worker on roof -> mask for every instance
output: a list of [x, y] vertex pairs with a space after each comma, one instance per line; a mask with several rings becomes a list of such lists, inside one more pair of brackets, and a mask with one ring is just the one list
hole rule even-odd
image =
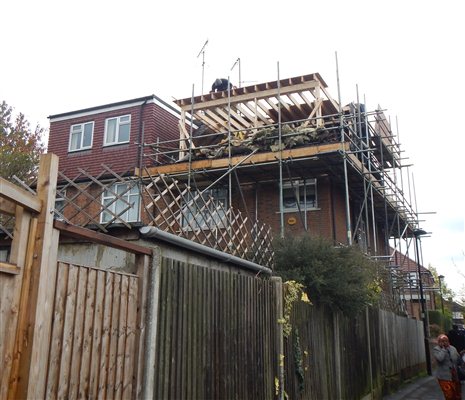
[[228, 90], [228, 85], [230, 90], [234, 88], [235, 88], [228, 79], [221, 78], [217, 78], [214, 82], [211, 89], [210, 93], [223, 91]]

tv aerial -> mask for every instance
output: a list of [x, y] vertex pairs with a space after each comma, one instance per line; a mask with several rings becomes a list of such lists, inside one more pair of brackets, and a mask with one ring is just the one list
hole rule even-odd
[[202, 54], [202, 71], [201, 90], [201, 94], [203, 94], [204, 80], [205, 59], [205, 49], [208, 43], [208, 39], [207, 39], [197, 56], [198, 59]]

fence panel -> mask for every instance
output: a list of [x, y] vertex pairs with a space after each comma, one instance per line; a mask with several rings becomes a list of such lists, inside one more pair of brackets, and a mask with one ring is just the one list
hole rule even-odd
[[[285, 341], [285, 389], [291, 399], [359, 399], [372, 392], [375, 398], [379, 398], [389, 385], [392, 378], [398, 384], [425, 369], [425, 358], [422, 329], [422, 322], [396, 315], [391, 312], [372, 308], [354, 318], [348, 318], [325, 307], [312, 306], [298, 301], [293, 308], [291, 320], [293, 328], [291, 335]], [[402, 332], [402, 337], [400, 341], [398, 332]]]
[[224, 270], [202, 267], [162, 257], [160, 276], [160, 298], [157, 340], [157, 352], [154, 373], [155, 386], [154, 399], [178, 399], [187, 398], [210, 399], [220, 398], [237, 399], [271, 399], [276, 397], [274, 381], [278, 376], [278, 326], [276, 318], [276, 293], [274, 281]]
[[133, 380], [133, 367], [136, 361], [135, 341], [137, 306], [138, 276], [109, 270], [100, 270], [90, 267], [73, 265], [60, 262], [58, 266], [58, 278], [56, 283], [51, 344], [46, 387], [46, 398], [75, 398], [79, 397], [126, 398], [131, 397]]

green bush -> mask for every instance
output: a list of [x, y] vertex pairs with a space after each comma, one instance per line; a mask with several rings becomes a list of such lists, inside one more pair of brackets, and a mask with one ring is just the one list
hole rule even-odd
[[381, 291], [381, 281], [378, 264], [366, 257], [357, 247], [334, 247], [330, 242], [320, 238], [313, 238], [309, 236], [287, 237], [283, 239], [277, 239], [275, 243], [275, 273], [285, 280], [295, 280], [304, 284], [311, 300], [316, 303], [329, 305], [332, 309], [341, 311], [347, 315], [354, 315], [363, 310], [365, 306], [377, 302]]
[[445, 333], [449, 332], [452, 328], [452, 317], [450, 311], [446, 308], [444, 316], [441, 310], [428, 310], [428, 316], [430, 327], [430, 334], [434, 337], [431, 329], [432, 325], [437, 325], [441, 332], [439, 333]]

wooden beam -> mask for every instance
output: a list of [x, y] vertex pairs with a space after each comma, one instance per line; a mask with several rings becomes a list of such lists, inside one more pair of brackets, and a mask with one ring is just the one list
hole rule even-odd
[[16, 210], [16, 206], [15, 203], [11, 201], [4, 198], [0, 197], [0, 212], [9, 215], [15, 215]]
[[104, 234], [81, 227], [68, 224], [58, 220], [54, 220], [54, 227], [60, 231], [62, 235], [74, 238], [91, 241], [94, 243], [100, 244], [135, 254], [139, 254], [152, 255], [152, 249], [147, 247], [141, 246], [137, 244]]
[[46, 381], [47, 368], [43, 368], [44, 363], [47, 363], [49, 352], [55, 282], [57, 271], [58, 231], [53, 230], [53, 213], [55, 198], [58, 169], [58, 157], [50, 153], [41, 156], [40, 161], [37, 188], [37, 198], [43, 206], [41, 211], [37, 218], [37, 229], [33, 244], [33, 252], [30, 283], [30, 289], [25, 293], [21, 292], [21, 296], [26, 296], [27, 316], [21, 339], [25, 343], [23, 347], [19, 369], [17, 398], [44, 398]]
[[19, 274], [21, 269], [17, 266], [18, 265], [2, 262], [0, 262], [0, 272], [12, 274], [16, 274], [15, 275]]
[[[276, 97], [278, 93], [278, 89], [276, 88], [269, 89], [250, 93], [240, 94], [233, 96], [229, 100], [231, 105], [239, 103], [244, 103], [248, 101], [253, 101], [256, 99], [262, 99], [270, 97]], [[228, 103], [228, 97], [225, 98], [215, 99], [193, 104], [194, 105], [188, 104], [180, 107], [187, 112], [191, 110], [199, 110], [221, 106], [226, 106]], [[282, 96], [291, 93], [296, 93], [312, 89], [320, 86], [322, 84], [318, 81], [314, 80], [290, 86], [280, 87], [280, 94]]]
[[16, 398], [16, 391], [19, 380], [19, 369], [24, 346], [27, 342], [23, 339], [27, 328], [27, 315], [28, 313], [27, 302], [29, 290], [33, 255], [33, 250], [37, 225], [37, 218], [31, 218], [31, 213], [24, 210], [23, 207], [17, 206], [15, 217], [15, 229], [10, 256], [10, 263], [16, 264], [20, 269], [19, 279], [15, 280], [15, 290], [11, 302], [11, 308], [17, 310], [17, 319], [14, 325], [11, 320], [6, 322], [14, 329], [6, 336], [7, 348], [12, 349], [10, 354], [5, 354], [4, 371], [3, 378], [7, 379], [7, 385], [2, 378], [2, 385], [3, 389], [8, 389], [8, 396], [4, 396], [5, 392], [0, 391], [1, 398]]
[[[344, 150], [348, 151], [349, 147], [348, 143], [339, 143], [324, 144], [320, 145], [303, 147], [294, 149], [282, 150], [282, 159], [292, 158], [293, 160], [303, 157], [316, 156], [322, 153], [335, 152]], [[182, 163], [172, 164], [149, 168], [145, 171], [142, 171], [142, 176], [165, 174], [181, 173], [189, 171], [189, 163], [185, 162]], [[194, 161], [191, 164], [191, 170], [205, 170], [219, 168], [228, 167], [229, 163], [228, 157], [218, 159], [210, 159]], [[278, 154], [277, 152], [268, 152], [264, 153], [259, 153], [255, 154], [248, 159], [242, 162], [242, 165], [253, 164], [258, 164], [263, 162], [276, 161]], [[231, 167], [243, 160], [244, 156], [231, 157]]]
[[27, 192], [20, 188], [16, 185], [0, 177], [0, 197], [4, 198], [13, 202], [31, 211], [38, 213], [41, 211], [41, 207], [42, 205], [39, 199], [35, 196]]

